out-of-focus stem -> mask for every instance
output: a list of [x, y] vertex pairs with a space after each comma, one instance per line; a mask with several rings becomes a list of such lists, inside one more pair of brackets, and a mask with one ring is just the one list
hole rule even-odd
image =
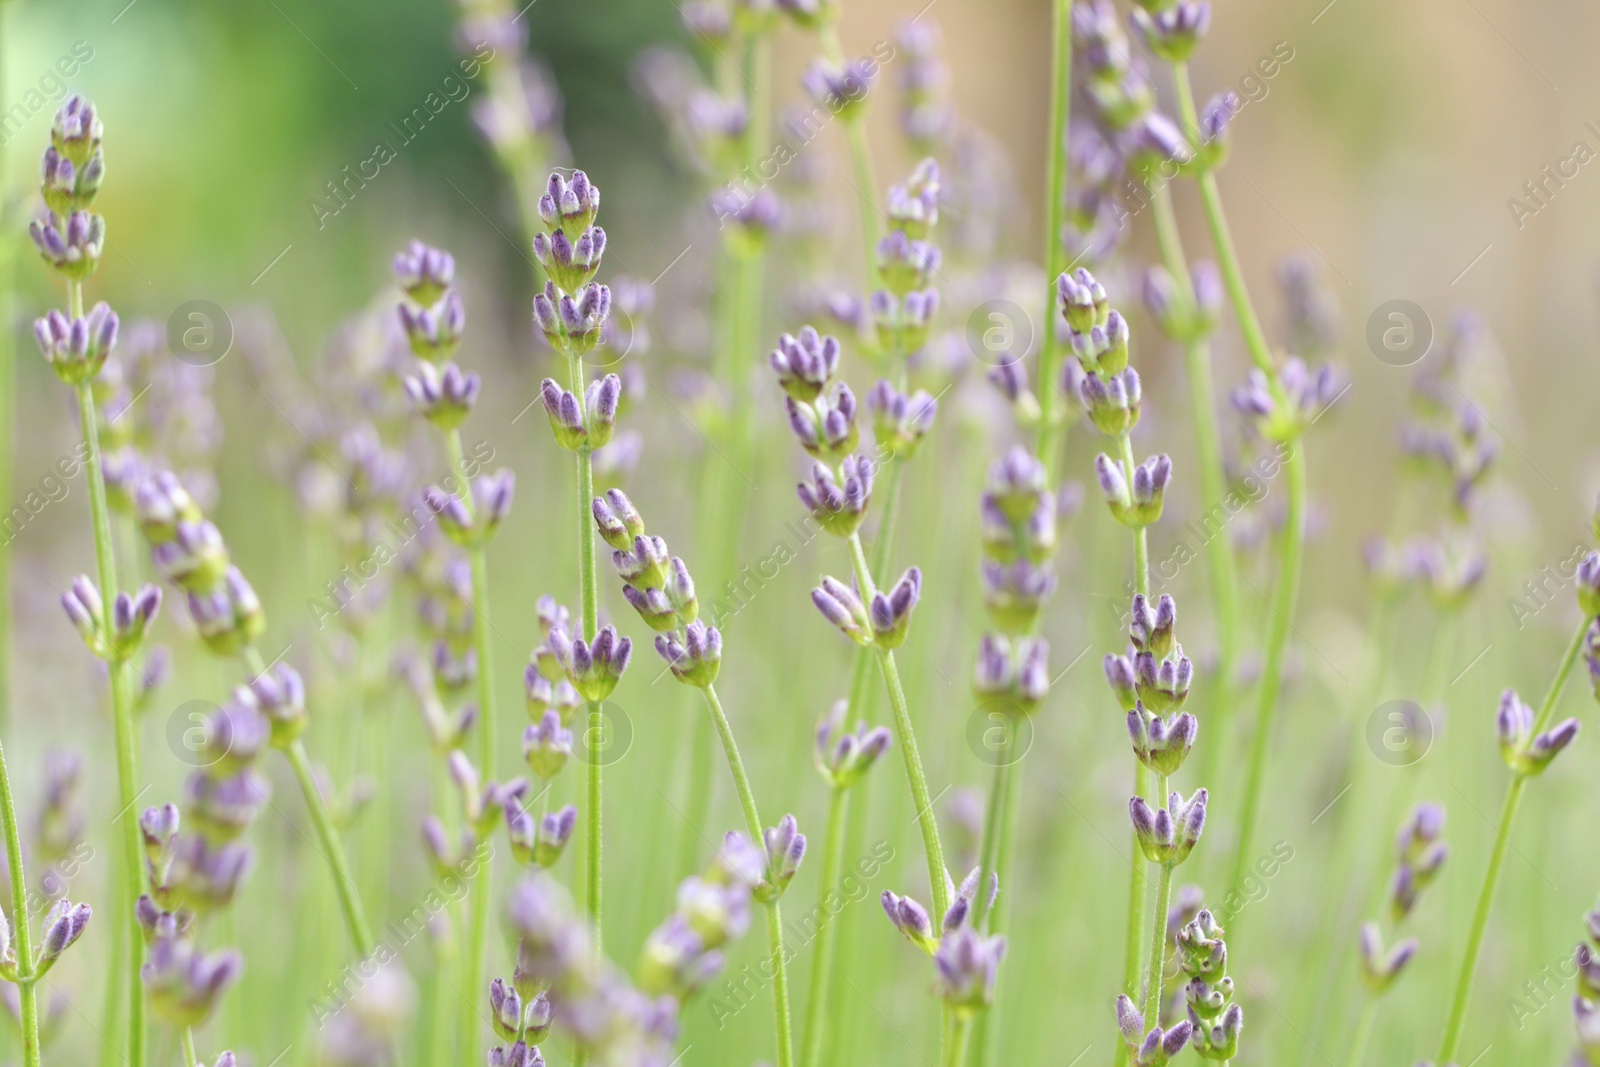
[[[793, 1057], [792, 1024], [789, 1010], [786, 953], [784, 947], [779, 902], [775, 899], [766, 904], [769, 945], [774, 975], [773, 988], [778, 1067], [791, 1067]], [[722, 743], [752, 840], [758, 848], [762, 847], [764, 832], [752, 789], [729, 722], [714, 687], [708, 684], [703, 690], [705, 700]]]
[[[842, 119], [846, 128], [861, 219], [861, 232], [864, 249], [865, 280], [869, 288], [877, 283], [877, 250], [880, 234], [877, 200], [877, 182], [862, 108], [856, 107], [845, 110]], [[829, 20], [817, 30], [818, 41], [824, 55], [830, 62], [842, 65], [847, 62], [844, 50], [834, 20]]]
[[[130, 930], [135, 922], [133, 908], [144, 886], [142, 843], [135, 806], [138, 800], [137, 744], [127, 660], [115, 656], [108, 664], [117, 759], [120, 812], [118, 819], [122, 829], [125, 897], [120, 906], [126, 908]], [[98, 579], [103, 600], [109, 607], [118, 592], [111, 526], [103, 476], [96, 407], [90, 383], [82, 383], [76, 389], [85, 453], [85, 462], [95, 541]], [[126, 977], [129, 1008], [127, 1051], [129, 1067], [143, 1067], [145, 1035], [144, 992], [140, 973], [143, 961], [136, 940], [129, 956]], [[76, 319], [82, 316], [83, 299], [81, 282], [68, 282], [69, 317]]]
[[[1263, 670], [1258, 691], [1258, 699], [1239, 834], [1230, 888], [1241, 885], [1252, 859], [1253, 838], [1259, 817], [1274, 714], [1279, 704], [1284, 656], [1297, 605], [1303, 556], [1306, 495], [1306, 468], [1303, 447], [1296, 441], [1286, 462], [1286, 520], [1280, 539], [1280, 569], [1269, 622]], [[1235, 937], [1240, 917], [1236, 914], [1233, 922]]]
[[1044, 265], [1046, 269], [1045, 324], [1042, 330], [1037, 382], [1041, 408], [1036, 454], [1053, 476], [1056, 467], [1057, 445], [1063, 419], [1057, 382], [1060, 352], [1055, 328], [1056, 278], [1066, 270], [1068, 258], [1062, 241], [1066, 182], [1067, 128], [1070, 120], [1073, 0], [1054, 0], [1052, 7], [1052, 63], [1046, 192]]
[[28, 1067], [40, 1067], [39, 1026], [36, 989], [26, 884], [18, 825], [9, 772], [2, 747], [0, 749], [0, 819], [3, 823], [7, 861], [10, 875], [15, 950], [24, 1064]]
[[[823, 1005], [827, 994], [834, 943], [830, 910], [824, 905], [817, 910], [818, 928], [815, 936], [817, 947], [813, 962], [802, 1034], [801, 1067], [816, 1067], [820, 1060], [825, 1024]], [[818, 899], [824, 902], [838, 881], [844, 846], [844, 819], [849, 806], [849, 788], [834, 787], [831, 794], [824, 844], [823, 864]]]
[[942, 1059], [946, 1067], [962, 1067], [966, 1062], [972, 1026], [972, 1017], [964, 1012], [953, 1016], [949, 1030], [949, 1037], [945, 1044]]
[[[1510, 845], [1522, 796], [1528, 781], [1528, 775], [1514, 772], [1504, 802], [1488, 867], [1475, 910], [1467, 944], [1437, 1062], [1441, 1064], [1453, 1063], [1460, 1043], [1478, 959], [1487, 928], [1505, 859]], [[1547, 728], [1561, 694], [1583, 647], [1591, 619], [1585, 618], [1578, 625], [1538, 709], [1530, 736], [1537, 736]]]
[[[1208, 732], [1214, 739], [1203, 752], [1201, 782], [1212, 780], [1208, 771], [1225, 748], [1233, 705], [1232, 690], [1238, 638], [1238, 581], [1235, 561], [1227, 531], [1218, 531], [1206, 543], [1216, 621], [1218, 654], [1216, 695], [1208, 707]], [[1226, 478], [1216, 411], [1209, 344], [1203, 336], [1186, 341], [1185, 348], [1202, 500], [1206, 518], [1225, 515]], [[1172, 203], [1170, 184], [1152, 184], [1153, 216], [1163, 263], [1190, 307], [1195, 306], [1195, 294]]]
[[1366, 997], [1353, 1039], [1347, 1063], [1349, 1067], [1360, 1067], [1375, 1021], [1378, 1001], [1376, 997], [1370, 995]]

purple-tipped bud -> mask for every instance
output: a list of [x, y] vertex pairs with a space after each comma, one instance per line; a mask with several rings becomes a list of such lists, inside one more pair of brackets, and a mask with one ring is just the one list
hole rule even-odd
[[854, 733], [846, 731], [844, 720], [849, 708], [848, 701], [837, 702], [819, 719], [814, 749], [814, 761], [818, 770], [834, 788], [843, 789], [854, 785], [889, 747], [893, 736], [885, 726], [869, 730], [864, 722], [858, 723]]
[[804, 326], [796, 337], [786, 333], [779, 336], [777, 347], [769, 356], [769, 362], [784, 390], [797, 401], [807, 404], [817, 399], [836, 374], [840, 352], [839, 343], [835, 337], [820, 335], [812, 326]]

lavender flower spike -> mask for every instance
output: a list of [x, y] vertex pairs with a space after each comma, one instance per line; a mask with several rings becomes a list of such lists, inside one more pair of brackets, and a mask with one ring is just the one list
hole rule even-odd
[[1163, 1067], [1189, 1043], [1193, 1026], [1189, 1020], [1184, 1020], [1164, 1031], [1158, 1024], [1146, 1032], [1144, 1026], [1145, 1020], [1130, 998], [1119, 995], [1116, 1005], [1118, 1024], [1132, 1064], [1136, 1067]]
[[186, 937], [157, 938], [141, 971], [153, 1012], [175, 1027], [197, 1027], [210, 1016], [223, 993], [237, 980], [243, 969], [243, 961], [239, 953], [230, 950], [209, 955], [204, 954]]
[[97, 303], [86, 316], [70, 320], [62, 311], [54, 310], [34, 322], [35, 338], [42, 354], [60, 380], [71, 386], [91, 381], [100, 374], [117, 339], [119, 327], [119, 318], [104, 301]]
[[803, 505], [824, 530], [838, 537], [847, 538], [859, 528], [866, 515], [875, 474], [873, 461], [857, 453], [840, 463], [843, 485], [828, 465], [821, 462], [814, 463], [811, 480], [799, 483], [797, 493]]
[[900, 896], [886, 889], [881, 896], [881, 903], [890, 920], [905, 937], [931, 954], [936, 950], [938, 943], [933, 936], [932, 922], [926, 910], [913, 898]]
[[848, 701], [836, 701], [819, 721], [816, 733], [814, 761], [819, 772], [836, 789], [848, 788], [856, 783], [893, 742], [889, 728], [881, 726], [869, 730], [864, 722], [858, 724], [854, 733], [846, 731], [844, 718], [849, 708]]
[[55, 963], [66, 949], [72, 945], [82, 934], [92, 915], [92, 910], [88, 904], [72, 904], [63, 898], [54, 905], [44, 922], [44, 932], [35, 963], [35, 977], [42, 977]]
[[886, 593], [880, 591], [874, 595], [867, 609], [873, 631], [873, 643], [879, 648], [894, 649], [904, 643], [914, 610], [920, 597], [921, 569], [914, 566], [907, 569], [896, 584]]
[[675, 678], [686, 684], [704, 688], [714, 683], [720, 668], [722, 641], [720, 630], [696, 619], [685, 626], [681, 641], [676, 633], [658, 635], [655, 644], [657, 652], [667, 663]]
[[769, 357], [769, 362], [784, 390], [797, 401], [807, 403], [814, 402], [837, 372], [841, 346], [836, 338], [822, 335], [809, 325], [802, 328], [797, 336], [784, 333], [778, 339], [777, 346]]
[[1130, 799], [1130, 816], [1136, 837], [1145, 856], [1152, 862], [1176, 865], [1186, 860], [1199, 840], [1205, 823], [1208, 791], [1202, 787], [1187, 801], [1177, 792], [1170, 793], [1166, 807], [1152, 810], [1141, 796]]
[[1359, 936], [1359, 946], [1363, 980], [1371, 992], [1376, 995], [1385, 992], [1413, 957], [1418, 949], [1418, 941], [1414, 938], [1408, 938], [1386, 949], [1382, 942], [1382, 936], [1378, 924], [1370, 922], [1362, 926]]
[[761, 902], [771, 902], [780, 898], [798, 871], [807, 847], [806, 837], [800, 833], [795, 816], [786, 813], [777, 826], [764, 830], [764, 844], [766, 856], [766, 869], [762, 882], [755, 888], [754, 897]]
[[1532, 733], [1535, 722], [1534, 711], [1519, 699], [1514, 690], [1506, 689], [1502, 695], [1496, 718], [1497, 733], [1503, 758], [1512, 771], [1520, 776], [1529, 777], [1539, 775], [1549, 764], [1576, 736], [1580, 728], [1579, 720], [1571, 718], [1534, 737]]
[[592, 645], [580, 637], [575, 639], [562, 627], [553, 627], [546, 640], [565, 671], [569, 682], [586, 701], [596, 702], [605, 700], [615, 688], [625, 670], [631, 655], [632, 643], [628, 637], [619, 637], [614, 627], [607, 625], [600, 630]]

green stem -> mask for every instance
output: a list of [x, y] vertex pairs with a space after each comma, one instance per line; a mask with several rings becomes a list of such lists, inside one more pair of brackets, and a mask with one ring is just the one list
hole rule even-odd
[[974, 926], [981, 929], [982, 922], [989, 912], [988, 893], [992, 873], [997, 871], [999, 849], [1007, 799], [1009, 794], [1008, 784], [1010, 767], [1007, 756], [1002, 756], [993, 769], [989, 796], [986, 806], [979, 861], [980, 874]]
[[[135, 806], [138, 800], [137, 739], [133, 717], [128, 661], [115, 657], [108, 663], [116, 749], [121, 823], [123, 833], [124, 907], [132, 930], [135, 904], [144, 887], [142, 843]], [[118, 591], [110, 520], [103, 477], [96, 408], [90, 383], [83, 383], [76, 388], [85, 453], [85, 462], [95, 540], [97, 568], [101, 595], [109, 609]], [[136, 939], [127, 963], [127, 992], [129, 1007], [127, 1050], [129, 1067], [144, 1067], [145, 1009], [141, 970], [144, 958]], [[68, 282], [69, 315], [82, 317], [82, 283]]]
[[[875, 287], [878, 281], [877, 250], [880, 234], [877, 204], [877, 184], [863, 110], [858, 106], [845, 111], [843, 117], [847, 134], [861, 214], [861, 230], [864, 250], [865, 278], [869, 287]], [[818, 41], [825, 57], [831, 62], [842, 65], [847, 61], [835, 22], [829, 19], [817, 31]]]
[[[129, 936], [137, 936], [127, 927], [125, 910], [113, 907], [111, 919], [110, 959], [104, 972], [104, 997], [101, 1014], [99, 1067], [112, 1067], [119, 1052], [109, 1037], [118, 1031], [120, 1023], [120, 979], [124, 972], [124, 955], [129, 949]], [[121, 864], [114, 864], [109, 874], [113, 899], [120, 901], [125, 893], [123, 882], [124, 872]]]
[[317, 785], [303, 740], [298, 738], [285, 750], [300, 786], [335, 880], [336, 889], [348, 934], [360, 957], [365, 959], [372, 955], [376, 946], [365, 916], [339, 835], [325, 801]]
[[831, 914], [826, 902], [839, 880], [839, 871], [843, 861], [845, 816], [850, 805], [849, 788], [832, 789], [824, 843], [822, 874], [819, 886], [817, 945], [810, 979], [800, 1058], [801, 1067], [816, 1067], [820, 1060], [826, 1023], [823, 1008], [828, 989], [833, 946]]
[[[1478, 900], [1437, 1063], [1452, 1064], [1459, 1046], [1479, 955], [1482, 947], [1505, 859], [1510, 846], [1518, 811], [1529, 777], [1515, 772], [1507, 791], [1488, 868]], [[1591, 619], [1585, 618], [1577, 628], [1538, 709], [1532, 735], [1536, 736], [1547, 728], [1566, 683], [1583, 647]]]
[[[603, 760], [592, 751], [586, 762], [586, 906], [592, 927], [596, 954], [603, 952]], [[593, 497], [593, 475], [592, 452], [586, 448], [578, 452], [577, 477], [577, 512], [579, 548], [579, 570], [582, 610], [581, 624], [586, 641], [593, 642], [598, 629], [598, 585], [591, 505]], [[599, 705], [591, 702], [587, 706], [587, 722], [591, 740], [597, 739], [604, 728]]]
[[1055, 328], [1056, 280], [1067, 267], [1063, 236], [1066, 177], [1066, 139], [1071, 104], [1072, 22], [1073, 0], [1054, 0], [1052, 7], [1052, 59], [1045, 214], [1045, 249], [1047, 326], [1042, 331], [1038, 373], [1041, 412], [1036, 453], [1053, 475], [1056, 466], [1057, 444], [1063, 421], [1059, 408], [1061, 395], [1056, 380], [1059, 369], [1060, 346]]
[[[1243, 804], [1230, 888], [1241, 886], [1253, 858], [1251, 851], [1260, 811], [1274, 716], [1280, 700], [1283, 664], [1298, 598], [1304, 547], [1304, 528], [1307, 487], [1304, 449], [1296, 442], [1286, 462], [1286, 493], [1287, 515], [1281, 536], [1279, 574], [1269, 624]], [[1235, 938], [1240, 917], [1235, 915], [1233, 925]]]
[[[778, 1049], [777, 1055], [778, 1067], [792, 1067], [792, 1026], [789, 1008], [787, 981], [787, 963], [778, 901], [774, 899], [767, 905], [767, 923], [770, 953], [774, 974], [774, 1007]], [[704, 697], [722, 743], [752, 840], [759, 849], [764, 839], [764, 831], [747, 773], [729, 722], [713, 685], [703, 687]]]
[[1375, 1022], [1378, 999], [1369, 995], [1364, 1004], [1352, 1042], [1347, 1063], [1348, 1067], [1360, 1067]]
[[[492, 782], [497, 774], [497, 720], [495, 704], [492, 630], [486, 544], [480, 539], [468, 548], [473, 598], [472, 639], [476, 657], [479, 711], [479, 761], [484, 775]], [[471, 924], [463, 983], [467, 994], [463, 999], [457, 1039], [462, 1062], [475, 1062], [481, 1058], [478, 996], [486, 965], [492, 876], [490, 864], [486, 861], [473, 877], [471, 897]], [[471, 520], [476, 524], [479, 519], [459, 429], [452, 429], [445, 434], [448, 455], [459, 483], [459, 496]], [[587, 516], [588, 502], [585, 498], [583, 510]]]
[[[1155, 904], [1152, 916], [1144, 1015], [1148, 1028], [1159, 1024], [1159, 1013], [1164, 972], [1167, 914], [1170, 903], [1173, 865], [1169, 862], [1160, 864]], [[1168, 787], [1168, 776], [1160, 775], [1161, 795], [1165, 797]]]
[[942, 1060], [945, 1067], [962, 1067], [966, 1062], [973, 1017], [965, 1013], [957, 1013], [952, 1018], [949, 1033], [949, 1039], [945, 1042]]
[[[1206, 545], [1216, 617], [1218, 650], [1217, 693], [1211, 704], [1208, 729], [1214, 738], [1202, 758], [1207, 768], [1226, 747], [1227, 723], [1233, 709], [1232, 686], [1238, 634], [1238, 577], [1230, 540], [1225, 528], [1212, 533], [1208, 527], [1213, 518], [1225, 523], [1229, 514], [1224, 505], [1227, 483], [1216, 411], [1209, 344], [1204, 336], [1196, 336], [1185, 343], [1187, 373], [1189, 381], [1204, 517], [1202, 525], [1210, 535]], [[1163, 263], [1191, 309], [1195, 306], [1195, 294], [1172, 203], [1170, 184], [1152, 186], [1154, 223]], [[1202, 769], [1201, 781], [1210, 781], [1213, 776]]]
[[182, 1029], [181, 1040], [187, 1067], [198, 1067], [198, 1060], [192, 1028], [187, 1026]]
[[3, 823], [7, 861], [10, 873], [14, 938], [17, 961], [17, 985], [19, 993], [24, 1062], [27, 1067], [38, 1067], [40, 1062], [39, 1027], [27, 891], [16, 812], [8, 768], [2, 747], [0, 749], [0, 819]]
[[918, 816], [931, 885], [931, 892], [936, 915], [943, 916], [950, 906], [946, 869], [936, 818], [910, 715], [908, 704], [892, 651], [885, 649], [879, 651], [879, 663], [893, 712], [898, 739]]

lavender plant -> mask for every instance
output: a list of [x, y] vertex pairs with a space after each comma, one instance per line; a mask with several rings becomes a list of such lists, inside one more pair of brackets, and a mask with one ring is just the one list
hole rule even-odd
[[[67, 306], [35, 321], [35, 339], [58, 379], [75, 390], [96, 550], [98, 585], [84, 579], [69, 597], [82, 609], [102, 607], [77, 625], [93, 629], [92, 651], [107, 664], [116, 747], [119, 795], [124, 812], [133, 809], [139, 790], [130, 659], [136, 653], [160, 601], [159, 592], [141, 592], [137, 599], [119, 590], [93, 384], [117, 339], [119, 318], [104, 301], [85, 313], [83, 284], [97, 269], [105, 246], [106, 220], [90, 210], [104, 177], [103, 125], [94, 104], [75, 94], [58, 110], [51, 128], [51, 143], [44, 153], [40, 191], [48, 213], [30, 223], [29, 234], [44, 261], [65, 283]], [[128, 1003], [127, 1048], [131, 1067], [144, 1067], [144, 1001], [140, 982], [141, 952], [130, 951], [122, 987]], [[143, 886], [138, 829], [131, 818], [121, 819], [124, 908], [130, 913]], [[22, 878], [20, 855], [10, 857], [14, 884]], [[32, 988], [21, 989], [25, 1017], [37, 1013], [28, 1003]], [[7, 819], [7, 840], [15, 845], [14, 814]], [[20, 932], [25, 926], [19, 897], [15, 914]], [[32, 962], [23, 962], [19, 977], [31, 978]], [[27, 935], [19, 933], [19, 948]]]

